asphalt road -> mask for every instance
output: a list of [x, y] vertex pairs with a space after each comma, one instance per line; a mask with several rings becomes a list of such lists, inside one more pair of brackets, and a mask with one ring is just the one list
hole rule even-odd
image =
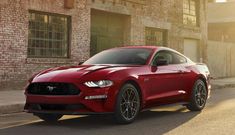
[[139, 115], [137, 120], [133, 123], [128, 125], [117, 125], [112, 121], [112, 117], [107, 115], [101, 116], [87, 116], [83, 117], [79, 116], [65, 116], [57, 123], [53, 124], [49, 124], [45, 122], [39, 120], [35, 117], [30, 114], [23, 113], [4, 115], [0, 116], [0, 135], [26, 135], [30, 134], [37, 135], [76, 135], [137, 135], [159, 135], [163, 134], [170, 135], [235, 135], [235, 88], [229, 88], [225, 89], [212, 90], [212, 96], [207, 105], [205, 109], [201, 112], [190, 112], [182, 106], [169, 107], [165, 107], [144, 112]]

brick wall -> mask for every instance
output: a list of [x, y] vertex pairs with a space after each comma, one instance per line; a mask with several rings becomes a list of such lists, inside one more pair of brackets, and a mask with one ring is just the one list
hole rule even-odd
[[[89, 58], [89, 33], [90, 35], [89, 27], [90, 11], [87, 5], [86, 0], [78, 0], [76, 1], [73, 9], [65, 9], [64, 6], [63, 0], [1, 0], [0, 3], [0, 90], [7, 88], [16, 89], [22, 89], [25, 84], [27, 79], [33, 74], [39, 71], [47, 68], [52, 67], [63, 65], [69, 65], [78, 63], [81, 60]], [[71, 41], [71, 53], [69, 59], [45, 59], [27, 58], [28, 32], [28, 10], [33, 10], [46, 12], [63, 14], [71, 16], [72, 20]]]

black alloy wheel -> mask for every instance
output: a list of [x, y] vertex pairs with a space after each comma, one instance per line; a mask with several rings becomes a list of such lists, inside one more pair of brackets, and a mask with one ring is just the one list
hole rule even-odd
[[208, 94], [207, 89], [205, 83], [201, 80], [200, 79], [195, 82], [191, 97], [191, 101], [190, 102], [187, 106], [188, 109], [192, 111], [201, 111], [205, 106], [207, 100], [207, 96]]
[[137, 116], [139, 112], [140, 108], [140, 97], [138, 91], [135, 86], [134, 86], [131, 84], [125, 84], [120, 91], [118, 95], [117, 100], [115, 114], [115, 118], [118, 123], [123, 124], [127, 124], [133, 122]]

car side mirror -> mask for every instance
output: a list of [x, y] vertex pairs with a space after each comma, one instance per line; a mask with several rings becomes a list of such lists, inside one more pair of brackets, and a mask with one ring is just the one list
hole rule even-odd
[[165, 59], [158, 59], [156, 63], [156, 66], [161, 66], [168, 65], [168, 61]]
[[81, 65], [85, 62], [81, 61], [83, 62], [79, 62], [78, 65]]

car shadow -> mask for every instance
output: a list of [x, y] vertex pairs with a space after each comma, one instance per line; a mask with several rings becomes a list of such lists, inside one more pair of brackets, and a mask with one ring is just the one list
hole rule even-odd
[[[83, 134], [92, 134], [94, 135], [104, 133], [108, 135], [110, 134], [113, 135], [118, 134], [116, 135], [125, 134], [131, 135], [142, 134], [148, 134], [148, 135], [152, 134], [156, 135], [157, 134], [163, 134], [168, 132], [176, 128], [189, 121], [199, 114], [199, 112], [193, 112], [185, 111], [185, 107], [182, 107], [177, 110], [173, 111], [169, 111], [165, 110], [161, 111], [155, 110], [157, 111], [147, 111], [140, 113], [136, 120], [134, 123], [125, 125], [120, 125], [113, 122], [113, 115], [95, 115], [77, 118], [71, 119], [61, 120], [56, 123], [48, 123], [43, 121], [21, 126], [21, 128], [25, 128], [28, 130], [34, 131], [38, 129], [45, 129], [48, 134], [61, 134], [64, 129], [70, 129], [69, 134], [74, 134], [78, 133]], [[19, 126], [14, 130], [18, 129], [19, 131], [16, 132], [20, 133], [21, 131]]]

